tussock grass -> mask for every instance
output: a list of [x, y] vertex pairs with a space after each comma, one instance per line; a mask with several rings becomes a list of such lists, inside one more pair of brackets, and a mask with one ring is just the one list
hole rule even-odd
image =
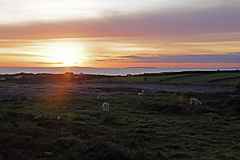
[[[147, 160], [189, 159], [238, 159], [240, 156], [239, 149], [240, 137], [240, 122], [239, 101], [238, 97], [232, 97], [227, 93], [214, 93], [210, 94], [194, 93], [170, 93], [161, 95], [158, 99], [152, 99], [147, 96], [123, 95], [108, 96], [107, 100], [110, 105], [110, 112], [103, 112], [101, 107], [103, 100], [97, 100], [95, 96], [79, 96], [50, 97], [28, 100], [24, 100], [0, 101], [1, 110], [0, 115], [0, 159], [64, 159], [102, 160], [108, 159]], [[203, 105], [199, 106], [189, 105], [189, 99], [193, 95], [203, 101]], [[44, 116], [36, 119], [33, 118], [38, 115]], [[61, 116], [61, 120], [56, 118]]]

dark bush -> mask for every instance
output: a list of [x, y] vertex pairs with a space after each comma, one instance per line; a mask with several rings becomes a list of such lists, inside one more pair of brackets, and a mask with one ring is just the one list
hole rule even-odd
[[38, 126], [43, 127], [49, 128], [50, 127], [54, 126], [54, 123], [52, 121], [48, 120], [44, 121], [43, 119], [41, 122], [40, 120], [37, 124]]
[[77, 116], [72, 119], [74, 121], [85, 121], [87, 120], [83, 117], [81, 116]]
[[149, 111], [156, 111], [164, 113], [174, 114], [181, 113], [185, 113], [183, 114], [189, 113], [189, 109], [185, 106], [183, 106], [180, 104], [173, 104], [167, 105], [154, 102], [152, 103], [141, 102], [138, 106], [145, 109]]
[[227, 99], [224, 104], [225, 107], [232, 107], [234, 105], [239, 105], [240, 103], [240, 98], [238, 97], [234, 97]]
[[56, 140], [55, 145], [57, 147], [58, 147], [63, 150], [71, 149], [72, 148], [76, 145], [80, 145], [80, 143], [78, 139], [71, 137], [60, 137]]
[[114, 123], [115, 119], [114, 117], [108, 117], [108, 116], [104, 118], [102, 122], [105, 123]]
[[98, 142], [94, 144], [87, 150], [86, 155], [87, 155], [85, 160], [144, 160], [146, 159], [143, 153], [135, 152], [136, 151], [131, 151], [127, 148], [121, 145], [112, 143], [110, 142]]
[[37, 127], [33, 126], [17, 126], [13, 127], [7, 126], [3, 126], [0, 130], [0, 152], [2, 155], [3, 159], [10, 159], [8, 160], [15, 159], [39, 159], [40, 156], [43, 151], [52, 145], [54, 138], [55, 134], [50, 131]]
[[195, 113], [200, 114], [213, 112], [213, 110], [208, 108], [204, 106], [200, 106], [195, 109]]
[[162, 112], [169, 113], [184, 113], [185, 111], [184, 107], [180, 105], [176, 104], [177, 105], [167, 105], [165, 110]]
[[223, 107], [224, 105], [225, 111], [230, 112], [235, 112], [239, 114], [240, 114], [240, 98], [238, 97], [234, 97], [227, 99], [228, 100], [224, 103]]
[[77, 127], [72, 127], [71, 130], [73, 135], [76, 136], [80, 135], [84, 135], [88, 137], [89, 137], [88, 132], [85, 128]]

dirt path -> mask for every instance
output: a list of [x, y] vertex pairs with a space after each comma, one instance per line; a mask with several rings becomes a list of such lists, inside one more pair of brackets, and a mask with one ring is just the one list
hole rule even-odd
[[0, 83], [0, 100], [15, 99], [20, 99], [24, 98], [29, 99], [41, 97], [45, 97], [57, 95], [68, 94], [92, 95], [97, 95], [101, 92], [106, 92], [111, 95], [124, 94], [136, 94], [142, 90], [142, 89], [149, 93], [168, 92], [195, 92], [199, 93], [212, 92], [227, 92], [236, 91], [236, 87], [226, 86], [205, 85], [199, 84], [189, 85], [191, 84], [140, 84], [118, 83], [88, 83], [66, 82], [62, 83], [57, 83], [33, 84], [27, 84], [5, 83]]

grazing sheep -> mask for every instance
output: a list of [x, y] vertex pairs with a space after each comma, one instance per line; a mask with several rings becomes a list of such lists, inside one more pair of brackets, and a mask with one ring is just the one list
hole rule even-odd
[[102, 104], [103, 111], [109, 111], [109, 103], [105, 102]]
[[102, 98], [100, 99], [106, 99], [107, 94], [105, 93], [100, 93], [97, 98], [98, 99]]
[[192, 105], [193, 102], [196, 102], [193, 104], [198, 105], [198, 104], [202, 105], [202, 101], [201, 103], [197, 98], [190, 98], [190, 104]]
[[138, 93], [139, 97], [141, 95], [143, 95], [144, 91], [143, 89], [141, 93]]

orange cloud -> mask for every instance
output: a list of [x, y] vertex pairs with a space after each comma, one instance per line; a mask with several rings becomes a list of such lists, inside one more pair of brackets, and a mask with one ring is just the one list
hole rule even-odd
[[32, 54], [19, 54], [5, 53], [0, 53], [0, 58], [1, 56], [4, 57], [47, 57], [47, 56]]
[[127, 16], [119, 16], [105, 17], [101, 19], [83, 20], [67, 21], [63, 22], [41, 23], [40, 22], [34, 23], [27, 23], [19, 25], [8, 25], [0, 26], [0, 39], [40, 39], [63, 38], [72, 38], [95, 37], [107, 37], [136, 36], [159, 35], [159, 36], [170, 35], [174, 36], [179, 35], [187, 35], [209, 33], [219, 33], [240, 32], [240, 21], [238, 21], [240, 14], [235, 14], [225, 15], [219, 14], [219, 10], [216, 11], [208, 10], [203, 13], [199, 11], [192, 11], [187, 12], [181, 11], [169, 13], [158, 13], [158, 12], [141, 15]]

